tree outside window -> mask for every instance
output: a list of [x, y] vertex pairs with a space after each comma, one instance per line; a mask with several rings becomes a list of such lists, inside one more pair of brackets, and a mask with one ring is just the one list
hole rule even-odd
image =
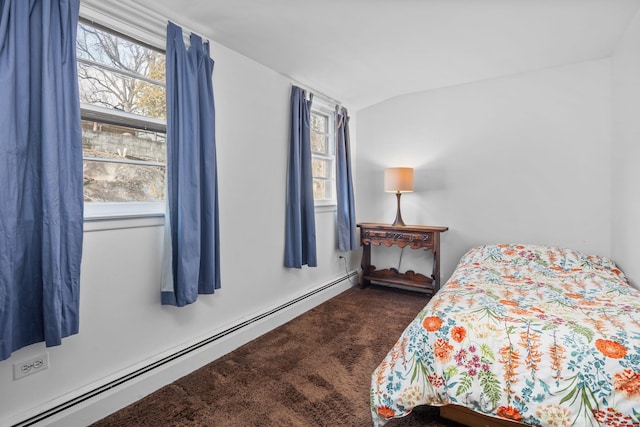
[[163, 53], [131, 39], [102, 28], [81, 22], [78, 28], [77, 44], [78, 72], [82, 118], [84, 169], [84, 202], [155, 202], [164, 200], [166, 157], [165, 57]]

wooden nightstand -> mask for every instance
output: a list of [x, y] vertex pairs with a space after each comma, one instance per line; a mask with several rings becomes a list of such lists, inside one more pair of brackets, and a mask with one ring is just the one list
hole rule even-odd
[[[361, 223], [357, 225], [360, 229], [360, 241], [363, 248], [363, 252], [361, 264], [362, 272], [360, 283], [361, 288], [367, 286], [373, 281], [378, 283], [399, 285], [422, 290], [431, 295], [435, 294], [440, 289], [440, 233], [447, 231], [449, 227], [425, 226], [397, 226], [374, 223]], [[433, 267], [431, 277], [409, 270], [403, 274], [394, 268], [376, 270], [375, 266], [371, 265], [371, 245], [390, 247], [394, 245], [403, 248], [407, 246], [413, 249], [431, 250], [433, 254]]]

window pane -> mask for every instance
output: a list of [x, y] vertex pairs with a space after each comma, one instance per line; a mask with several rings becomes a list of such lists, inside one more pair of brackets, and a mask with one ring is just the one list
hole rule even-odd
[[164, 119], [166, 114], [165, 87], [114, 72], [78, 62], [78, 72], [80, 96], [81, 102], [105, 108], [127, 112], [155, 118]]
[[332, 189], [333, 187], [333, 181], [324, 180], [318, 179], [313, 179], [313, 190], [314, 200], [329, 200], [333, 199]]
[[327, 135], [317, 133], [312, 131], [310, 137], [311, 135], [311, 149], [313, 153], [327, 154], [327, 150], [328, 146], [327, 141]]
[[80, 100], [84, 104], [82, 125], [84, 168], [84, 202], [157, 202], [163, 200], [165, 191], [166, 135], [163, 122], [166, 117], [165, 62], [164, 54], [132, 39], [82, 22], [78, 27], [76, 46]]
[[335, 189], [334, 168], [335, 160], [333, 142], [334, 138], [333, 133], [333, 115], [315, 110], [311, 112], [311, 139], [312, 161], [313, 189], [314, 200], [325, 204], [335, 202]]
[[113, 125], [92, 121], [82, 120], [83, 152], [84, 157], [109, 159], [114, 158], [119, 158], [166, 163], [166, 135], [162, 133], [140, 130], [123, 126]]
[[84, 165], [84, 202], [155, 202], [164, 200], [165, 166], [151, 166], [93, 161], [85, 158]]
[[322, 133], [328, 133], [328, 117], [312, 111], [311, 116], [311, 130]]
[[331, 171], [332, 161], [330, 160], [321, 159], [317, 158], [312, 158], [312, 177], [331, 178], [332, 176]]
[[161, 119], [166, 117], [164, 84], [165, 80], [165, 55], [128, 39], [85, 24], [79, 24], [76, 47], [78, 61], [78, 73], [81, 102], [108, 108]]
[[165, 56], [160, 52], [147, 48], [141, 44], [117, 35], [89, 25], [82, 23], [78, 26], [76, 45], [77, 59], [86, 60], [129, 73], [135, 74], [141, 77], [147, 77], [164, 82], [164, 67]]
[[[93, 121], [83, 120], [82, 124], [84, 167], [84, 198], [86, 202], [120, 202], [140, 201], [149, 202], [164, 200], [165, 172], [165, 165], [153, 165], [122, 163], [117, 162], [143, 162], [166, 163], [166, 134]], [[114, 162], [104, 161], [95, 161], [91, 159], [114, 159]]]

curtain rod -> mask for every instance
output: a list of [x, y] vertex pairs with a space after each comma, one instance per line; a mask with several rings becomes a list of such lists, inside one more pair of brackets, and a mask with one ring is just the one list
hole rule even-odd
[[329, 96], [310, 87], [302, 83], [283, 73], [278, 73], [286, 78], [291, 80], [292, 84], [298, 86], [303, 89], [311, 93], [315, 96], [325, 101], [333, 104], [336, 106], [342, 106], [341, 102]]
[[124, 24], [134, 37], [140, 41], [164, 50], [166, 43], [166, 32], [167, 22], [171, 21], [182, 28], [185, 40], [189, 41], [189, 34], [196, 34], [203, 38], [203, 42], [208, 42], [211, 38], [207, 36], [205, 32], [194, 30], [183, 25], [178, 21], [170, 19], [157, 11], [131, 1], [97, 0], [83, 0], [81, 4], [80, 15], [83, 19], [102, 25], [114, 23]]

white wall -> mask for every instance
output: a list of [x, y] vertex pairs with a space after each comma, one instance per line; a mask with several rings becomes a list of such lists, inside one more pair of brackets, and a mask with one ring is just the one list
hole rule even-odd
[[[358, 112], [357, 209], [359, 222], [392, 222], [395, 212], [395, 196], [383, 192], [383, 171], [385, 167], [406, 166], [415, 168], [415, 192], [402, 195], [402, 213], [406, 224], [442, 225], [451, 229], [442, 235], [442, 279], [446, 280], [465, 251], [474, 245], [501, 242], [519, 242], [567, 246], [606, 256], [610, 255], [611, 116], [610, 61], [605, 59], [521, 74], [469, 84], [397, 97]], [[413, 255], [405, 250], [402, 269], [410, 268]], [[391, 265], [398, 261], [393, 254]]]
[[[0, 363], [0, 426], [16, 422], [122, 375], [259, 313], [289, 301], [323, 284], [345, 275], [345, 266], [336, 259], [335, 212], [317, 213], [318, 268], [288, 269], [283, 268], [285, 195], [291, 80], [213, 42], [211, 52], [215, 61], [214, 78], [220, 207], [222, 289], [211, 295], [200, 296], [196, 303], [183, 308], [160, 306], [159, 264], [162, 232], [161, 220], [141, 220], [86, 224], [84, 245], [81, 284], [81, 323], [80, 334], [64, 339], [62, 346], [46, 349], [42, 343], [16, 351], [11, 358]], [[49, 370], [15, 381], [12, 377], [12, 364], [43, 352], [50, 352]], [[180, 368], [185, 373], [199, 366], [195, 364]]]
[[640, 176], [640, 110], [640, 14], [637, 14], [619, 42], [613, 57], [613, 147], [612, 172], [612, 255], [621, 267], [633, 285], [639, 288], [640, 284], [640, 244], [640, 194], [639, 190]]

